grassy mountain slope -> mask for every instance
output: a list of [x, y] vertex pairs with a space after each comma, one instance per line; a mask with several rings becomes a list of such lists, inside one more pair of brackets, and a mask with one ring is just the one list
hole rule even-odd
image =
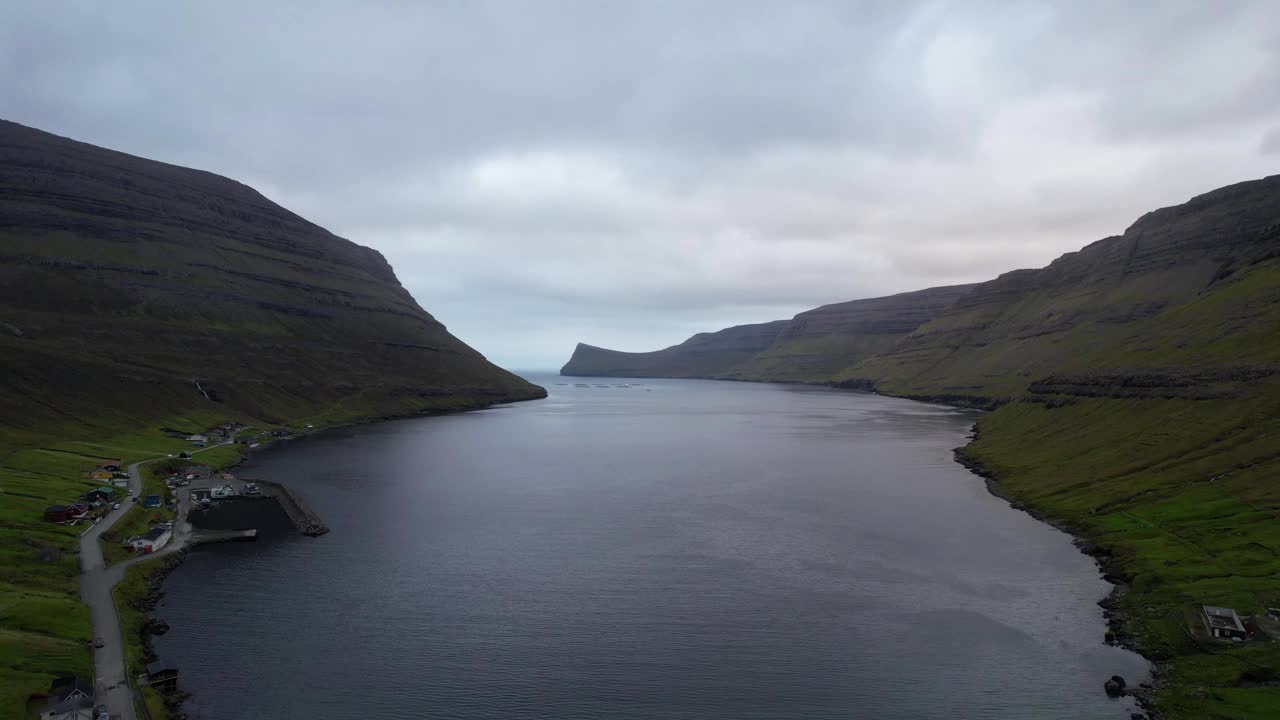
[[1106, 602], [1116, 637], [1160, 661], [1163, 674], [1150, 701], [1167, 718], [1280, 718], [1280, 642], [1218, 643], [1206, 637], [1196, 613], [1201, 604], [1229, 606], [1251, 616], [1280, 605], [1280, 175], [1225, 187], [1142, 217], [1122, 235], [1100, 240], [1039, 270], [1016, 270], [974, 287], [925, 323], [869, 356], [838, 344], [813, 347], [818, 361], [767, 351], [774, 365], [760, 375], [873, 389], [891, 394], [996, 408], [980, 421], [977, 439], [958, 455], [995, 481], [994, 488], [1021, 506], [1089, 540], [1104, 569], [1127, 590]]
[[627, 353], [579, 344], [561, 373], [565, 375], [628, 377], [673, 377], [795, 382], [830, 382], [842, 378], [842, 372], [859, 360], [894, 347], [897, 342], [970, 291], [973, 286], [960, 285], [827, 305], [798, 314], [792, 319], [752, 325], [737, 326], [712, 333], [700, 333], [677, 345], [649, 353]]
[[787, 325], [789, 321], [774, 321], [767, 323], [736, 326], [712, 333], [699, 333], [680, 344], [656, 351], [644, 353], [629, 353], [606, 349], [579, 343], [571, 358], [561, 370], [561, 375], [580, 376], [703, 378], [722, 376], [740, 363], [753, 357], [772, 344]]
[[796, 315], [767, 349], [723, 373], [729, 378], [748, 380], [825, 382], [837, 379], [844, 370], [861, 359], [874, 356], [893, 348], [902, 338], [950, 306], [972, 289], [972, 284], [933, 288], [878, 298], [864, 299], [822, 306]]
[[0, 366], [8, 381], [0, 389], [0, 429], [6, 437], [116, 429], [122, 418], [151, 416], [155, 407], [199, 408], [210, 401], [263, 418], [326, 415], [351, 418], [536, 397], [541, 390], [485, 361], [415, 303], [379, 253], [338, 237], [270, 202], [252, 189], [222, 177], [121, 154], [6, 122], [0, 124]]
[[77, 597], [76, 529], [42, 522], [43, 508], [74, 499], [97, 484], [84, 474], [104, 457], [132, 461], [187, 448], [160, 428], [197, 432], [230, 419], [267, 428], [276, 424], [326, 424], [540, 397], [545, 391], [497, 367], [453, 336], [411, 298], [380, 253], [344, 240], [267, 200], [249, 187], [212, 174], [140, 159], [0, 120], [0, 626], [0, 716], [24, 716], [27, 696], [44, 689], [53, 673], [89, 671], [89, 620]]
[[1121, 236], [1102, 240], [1041, 270], [1015, 271], [982, 285], [889, 351], [854, 365], [844, 381], [899, 395], [968, 401], [999, 407], [980, 422], [978, 438], [960, 454], [995, 479], [999, 488], [1027, 508], [1068, 526], [1097, 545], [1105, 568], [1129, 589], [1110, 604], [1116, 634], [1159, 661], [1167, 674], [1153, 701], [1170, 718], [1280, 718], [1280, 648], [1276, 642], [1218, 643], [1204, 637], [1195, 610], [1202, 604], [1225, 605], [1249, 615], [1280, 605], [1280, 257], [1280, 176], [1223, 188], [1142, 218]]
[[1269, 275], [1257, 275], [1245, 285], [1237, 285], [1247, 271], [1280, 252], [1280, 176], [1225, 187], [1195, 198], [1184, 205], [1148, 213], [1120, 236], [1104, 239], [1038, 270], [1017, 270], [981, 285], [888, 352], [854, 365], [842, 380], [869, 380], [882, 390], [904, 394], [1008, 399], [1026, 390], [1031, 382], [1052, 374], [1156, 367], [1239, 366], [1274, 360], [1276, 345], [1264, 337], [1269, 327], [1267, 314], [1275, 297], [1268, 289]]

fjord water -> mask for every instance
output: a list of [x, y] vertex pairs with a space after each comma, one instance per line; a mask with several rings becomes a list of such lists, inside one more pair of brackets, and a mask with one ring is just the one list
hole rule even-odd
[[475, 412], [370, 425], [285, 444], [257, 456], [241, 474], [285, 481], [300, 491], [333, 531], [319, 540], [285, 535], [198, 550], [165, 581], [166, 598], [156, 613], [174, 628], [155, 642], [162, 661], [178, 665], [194, 718], [697, 718], [1127, 718], [1132, 704], [1103, 697], [1102, 681], [1116, 673], [1135, 683], [1146, 676], [1142, 658], [1101, 643], [1105, 625], [1096, 602], [1110, 589], [1066, 535], [1008, 507], [950, 456], [976, 418], [971, 413], [869, 394], [808, 387], [702, 381], [584, 379], [530, 376], [549, 390], [549, 399]]

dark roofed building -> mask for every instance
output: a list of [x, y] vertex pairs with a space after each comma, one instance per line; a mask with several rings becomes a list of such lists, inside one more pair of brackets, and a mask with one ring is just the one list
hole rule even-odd
[[54, 505], [47, 508], [44, 512], [44, 521], [59, 523], [64, 522], [68, 519], [68, 507], [61, 505]]
[[1213, 606], [1202, 606], [1202, 616], [1206, 629], [1212, 637], [1223, 639], [1237, 639], [1242, 640], [1247, 639], [1248, 635], [1238, 615], [1233, 609]]
[[178, 692], [178, 670], [157, 661], [146, 665], [148, 684], [162, 694], [169, 695]]
[[94, 689], [90, 682], [79, 677], [65, 676], [57, 679], [51, 684], [48, 701], [41, 715], [41, 720], [61, 720], [91, 718], [94, 705]]

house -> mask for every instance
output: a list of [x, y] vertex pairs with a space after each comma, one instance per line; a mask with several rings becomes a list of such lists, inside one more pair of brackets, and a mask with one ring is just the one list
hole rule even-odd
[[94, 716], [94, 690], [91, 682], [77, 677], [66, 676], [56, 679], [50, 687], [48, 701], [40, 716], [42, 720], [91, 720]]
[[48, 506], [44, 512], [44, 520], [48, 522], [61, 523], [68, 520], [68, 507], [61, 505]]
[[82, 499], [90, 503], [102, 503], [110, 501], [114, 496], [114, 490], [109, 487], [99, 487], [84, 494]]
[[105, 460], [96, 467], [96, 469], [111, 472], [119, 472], [123, 470], [123, 466], [120, 460]]
[[188, 442], [197, 443], [206, 443], [208, 438], [202, 434], [194, 434], [186, 438]]
[[1238, 615], [1233, 609], [1213, 606], [1202, 606], [1202, 619], [1209, 634], [1214, 638], [1236, 640], [1247, 640], [1247, 633]]
[[92, 510], [92, 507], [85, 503], [77, 502], [66, 506], [66, 514], [68, 520], [82, 519], [88, 516]]
[[152, 553], [160, 550], [168, 543], [172, 536], [172, 528], [161, 525], [152, 528], [145, 534], [127, 539], [124, 543], [135, 551], [146, 553]]
[[109, 480], [113, 479], [114, 475], [113, 471], [98, 469], [90, 473], [91, 478], [95, 480]]
[[236, 497], [240, 494], [231, 484], [225, 484], [220, 486], [216, 486], [211, 489], [210, 494], [213, 499], [223, 499]]
[[161, 507], [163, 500], [161, 495], [153, 494], [152, 495], [148, 495], [142, 498], [141, 503], [144, 507], [153, 508]]

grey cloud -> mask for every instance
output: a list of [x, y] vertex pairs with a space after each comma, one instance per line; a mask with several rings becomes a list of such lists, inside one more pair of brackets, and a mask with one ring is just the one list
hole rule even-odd
[[172, 3], [12, 3], [0, 8], [0, 115], [90, 142], [232, 176], [341, 235], [383, 250], [418, 300], [464, 339], [509, 366], [558, 366], [578, 340], [639, 350], [671, 344], [696, 331], [784, 317], [817, 304], [989, 277], [1017, 266], [1034, 266], [1123, 228], [1142, 213], [1224, 184], [1273, 172], [1280, 145], [1280, 6], [1270, 2], [1120, 4], [1108, 2], [717, 2]]

